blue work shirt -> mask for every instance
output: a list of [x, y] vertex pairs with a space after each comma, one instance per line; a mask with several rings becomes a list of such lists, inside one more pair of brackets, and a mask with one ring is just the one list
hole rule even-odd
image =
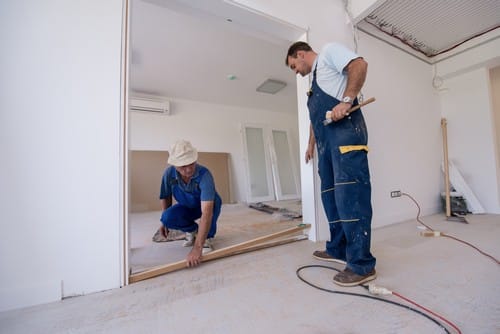
[[196, 164], [194, 175], [187, 184], [183, 181], [181, 176], [173, 166], [168, 167], [163, 174], [160, 192], [160, 199], [165, 199], [171, 196], [181, 205], [191, 208], [197, 208], [201, 206], [201, 201], [215, 201], [220, 198], [216, 191], [213, 177], [210, 171], [202, 165]]

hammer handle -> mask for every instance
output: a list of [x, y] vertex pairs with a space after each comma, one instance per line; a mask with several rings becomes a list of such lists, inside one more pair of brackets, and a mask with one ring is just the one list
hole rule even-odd
[[[375, 101], [375, 98], [373, 97], [370, 98], [357, 105], [352, 107], [348, 110], [348, 114], [349, 114], [357, 110], [363, 106], [364, 106]], [[327, 125], [334, 121], [329, 117], [323, 121], [324, 126], [325, 125]]]
[[375, 99], [376, 98], [372, 97], [355, 106], [351, 108], [350, 108], [348, 112], [351, 113], [357, 110], [363, 106], [364, 106], [375, 101]]

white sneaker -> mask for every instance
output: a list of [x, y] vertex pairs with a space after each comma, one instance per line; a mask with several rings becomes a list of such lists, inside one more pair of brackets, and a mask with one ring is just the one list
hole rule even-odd
[[197, 233], [195, 232], [189, 233], [191, 232], [187, 232], [185, 233], [186, 237], [186, 241], [183, 242], [183, 247], [189, 247], [193, 246], [195, 238], [196, 238]]
[[207, 238], [204, 243], [202, 251], [202, 254], [206, 254], [212, 252], [214, 250], [213, 247], [213, 243], [212, 245], [213, 238]]

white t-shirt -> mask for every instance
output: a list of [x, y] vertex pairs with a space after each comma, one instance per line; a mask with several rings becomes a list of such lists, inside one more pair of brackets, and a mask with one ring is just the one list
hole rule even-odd
[[329, 43], [324, 46], [318, 55], [313, 65], [312, 70], [316, 69], [316, 77], [317, 83], [322, 90], [328, 94], [340, 100], [343, 98], [343, 94], [345, 90], [347, 82], [347, 72], [343, 71], [350, 61], [360, 57], [360, 56], [339, 43]]

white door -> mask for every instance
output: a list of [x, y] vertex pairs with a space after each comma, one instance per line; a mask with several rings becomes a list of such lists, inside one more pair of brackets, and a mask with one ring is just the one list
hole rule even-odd
[[247, 125], [243, 127], [243, 136], [247, 169], [247, 201], [250, 203], [274, 200], [274, 196], [271, 165], [270, 157], [270, 153], [266, 148], [267, 142], [263, 128], [256, 126]]
[[290, 144], [288, 131], [285, 130], [271, 129], [272, 137], [271, 135], [272, 143], [269, 147], [272, 153], [272, 167], [276, 198], [277, 200], [300, 199], [299, 184], [296, 168], [291, 154], [292, 150]]
[[296, 199], [300, 197], [299, 185], [296, 168], [291, 155], [292, 150], [290, 145], [288, 131], [280, 129], [273, 129], [263, 125], [247, 124], [243, 126], [243, 136], [246, 160], [247, 174], [247, 201], [250, 203], [275, 200]]

